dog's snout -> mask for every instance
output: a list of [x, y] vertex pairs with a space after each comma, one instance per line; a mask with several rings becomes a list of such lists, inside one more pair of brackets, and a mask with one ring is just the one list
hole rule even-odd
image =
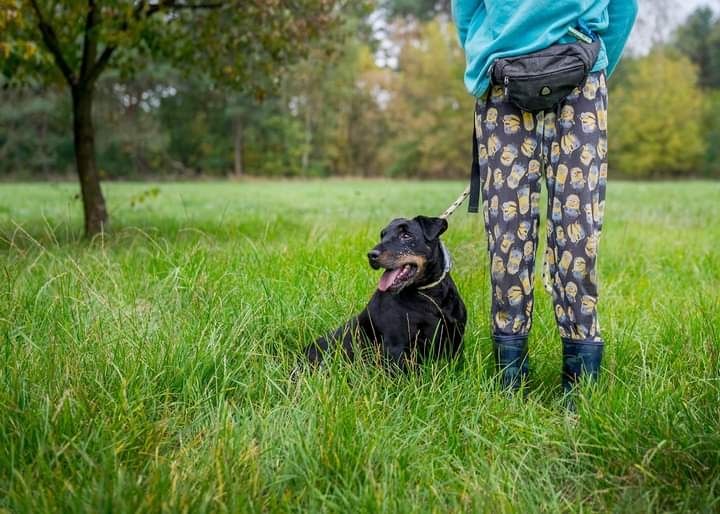
[[380, 265], [378, 260], [383, 252], [377, 248], [373, 248], [368, 254], [367, 253], [370, 266], [374, 269], [379, 269]]
[[369, 261], [374, 261], [378, 259], [381, 255], [381, 251], [377, 249], [374, 249], [367, 253]]

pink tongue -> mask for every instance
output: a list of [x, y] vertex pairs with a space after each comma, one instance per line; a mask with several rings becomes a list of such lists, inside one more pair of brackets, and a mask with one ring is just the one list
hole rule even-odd
[[378, 289], [383, 292], [390, 288], [396, 278], [402, 270], [402, 268], [398, 268], [391, 270], [387, 270], [383, 273], [381, 277], [378, 285]]

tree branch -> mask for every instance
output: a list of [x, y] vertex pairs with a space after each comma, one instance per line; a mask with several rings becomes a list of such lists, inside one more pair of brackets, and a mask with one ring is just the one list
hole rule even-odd
[[98, 23], [98, 15], [95, 0], [88, 0], [88, 9], [86, 18], [81, 67], [79, 79], [81, 81], [87, 78], [89, 70], [95, 67], [94, 65], [97, 52], [97, 35], [95, 28]]
[[106, 46], [96, 63], [92, 67], [88, 75], [87, 80], [93, 82], [97, 79], [107, 65], [113, 53], [117, 47], [113, 45], [109, 46]]
[[213, 9], [222, 7], [224, 5], [222, 2], [214, 3], [187, 4], [177, 4], [173, 2], [168, 2], [173, 5], [167, 6], [171, 9], [179, 10], [180, 9]]
[[[174, 0], [162, 0], [157, 3], [149, 5], [143, 0], [137, 4], [132, 16], [135, 21], [139, 21], [143, 18], [148, 19], [154, 14], [163, 10], [192, 9], [198, 10], [219, 8], [223, 6], [224, 2], [211, 3], [189, 4], [179, 4]], [[107, 45], [100, 56], [85, 75], [88, 81], [92, 82], [96, 80], [107, 65], [112, 55], [116, 49], [116, 45]], [[88, 13], [88, 24], [90, 24], [90, 17], [95, 5], [95, 0], [88, 0], [90, 10]], [[130, 21], [126, 19], [121, 25], [120, 30], [125, 32], [129, 27]], [[85, 64], [85, 52], [83, 58], [83, 67]], [[86, 26], [86, 38], [88, 34], [87, 24]], [[98, 21], [94, 19], [95, 25]]]
[[[180, 10], [185, 9], [194, 10], [213, 9], [222, 7], [225, 2], [194, 3], [190, 4], [186, 3], [179, 3], [175, 0], [161, 0], [154, 4], [150, 5], [146, 13], [145, 17], [148, 18], [153, 14], [162, 10]], [[146, 2], [141, 2], [141, 12]]]
[[43, 41], [50, 52], [63, 75], [71, 87], [77, 83], [73, 72], [64, 57], [58, 40], [54, 30], [50, 24], [46, 22], [38, 5], [37, 0], [29, 0], [38, 19], [38, 27], [42, 35]]

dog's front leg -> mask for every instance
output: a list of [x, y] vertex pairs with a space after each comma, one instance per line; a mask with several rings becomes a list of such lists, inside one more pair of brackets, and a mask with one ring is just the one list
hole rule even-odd
[[305, 367], [306, 362], [310, 364], [311, 370], [321, 366], [325, 356], [328, 352], [332, 352], [339, 345], [341, 346], [344, 354], [351, 361], [354, 357], [354, 345], [358, 342], [364, 342], [367, 338], [369, 322], [369, 318], [366, 310], [353, 318], [330, 334], [320, 338], [313, 343], [307, 346], [304, 352], [304, 362], [300, 362], [295, 368], [292, 373], [291, 378], [296, 379]]
[[353, 318], [345, 324], [337, 329], [332, 333], [320, 338], [306, 348], [305, 355], [309, 363], [315, 368], [322, 363], [324, 356], [328, 351], [332, 351], [336, 346], [340, 344], [346, 356], [352, 361], [353, 355], [353, 349], [352, 347], [354, 336], [357, 332], [358, 323], [357, 318]]

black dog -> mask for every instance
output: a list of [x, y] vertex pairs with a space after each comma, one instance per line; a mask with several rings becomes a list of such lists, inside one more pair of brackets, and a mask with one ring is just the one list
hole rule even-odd
[[369, 347], [379, 352], [385, 364], [405, 370], [412, 363], [420, 363], [428, 358], [453, 357], [460, 353], [466, 321], [466, 308], [448, 271], [451, 265], [450, 258], [439, 237], [448, 228], [446, 219], [419, 216], [413, 219], [394, 219], [381, 233], [381, 242], [368, 253], [369, 262], [373, 269], [385, 268], [376, 291], [363, 311], [331, 334], [318, 340], [306, 349], [305, 354], [310, 363], [315, 366], [321, 364], [324, 354], [340, 343], [346, 355], [352, 360], [355, 350]]

